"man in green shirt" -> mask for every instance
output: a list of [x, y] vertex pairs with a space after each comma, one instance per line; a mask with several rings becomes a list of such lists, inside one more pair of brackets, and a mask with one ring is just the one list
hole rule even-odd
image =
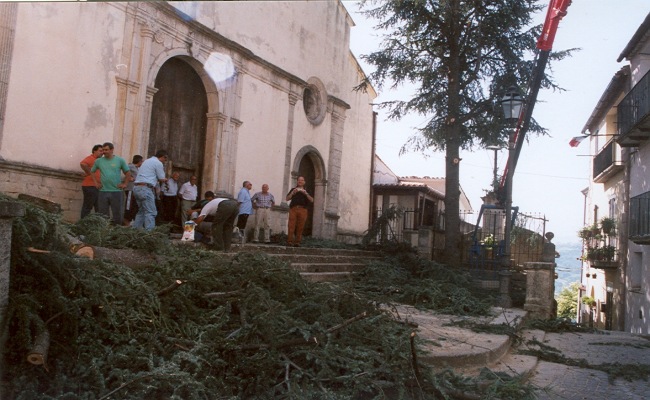
[[[114, 155], [114, 145], [109, 142], [103, 143], [103, 157], [97, 159], [91, 169], [91, 173], [100, 170], [101, 176], [99, 183], [96, 179], [94, 174], [91, 175], [96, 186], [99, 190], [98, 208], [98, 212], [108, 217], [110, 208], [111, 220], [115, 225], [122, 225], [123, 220], [124, 202], [124, 193], [123, 191], [130, 179], [130, 170], [127, 163], [123, 158]], [[124, 172], [124, 178], [121, 177]]]

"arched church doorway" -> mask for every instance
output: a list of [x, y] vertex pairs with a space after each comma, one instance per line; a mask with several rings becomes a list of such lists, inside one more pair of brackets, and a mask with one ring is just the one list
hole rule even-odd
[[[196, 71], [186, 62], [180, 58], [176, 57], [168, 60], [162, 65], [156, 77], [155, 86], [158, 90], [153, 99], [151, 117], [148, 151], [148, 155], [152, 156], [158, 149], [165, 149], [169, 152], [172, 168], [168, 173], [179, 172], [181, 183], [187, 182], [192, 175], [198, 176], [198, 186], [202, 181], [201, 175], [203, 170], [207, 120], [208, 104], [206, 92], [204, 85]], [[201, 187], [197, 193], [201, 198]]]
[[[316, 173], [314, 163], [309, 154], [302, 156], [299, 166], [299, 176], [303, 176], [305, 179], [305, 187], [308, 193], [315, 197], [316, 179]], [[311, 236], [313, 232], [313, 224], [314, 206], [308, 208], [308, 217], [304, 228], [303, 235], [307, 236]]]

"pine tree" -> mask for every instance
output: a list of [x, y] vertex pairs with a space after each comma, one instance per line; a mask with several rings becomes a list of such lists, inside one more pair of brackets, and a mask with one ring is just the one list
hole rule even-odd
[[[460, 149], [504, 143], [508, 135], [507, 125], [497, 103], [508, 87], [515, 85], [524, 88], [534, 67], [534, 54], [540, 26], [531, 26], [532, 16], [544, 7], [535, 0], [363, 0], [360, 6], [363, 14], [377, 21], [376, 30], [384, 32], [380, 50], [360, 57], [376, 68], [358, 88], [362, 89], [371, 82], [381, 90], [383, 85], [388, 84], [395, 87], [409, 82], [417, 88], [411, 99], [385, 102], [379, 105], [388, 110], [388, 118], [398, 120], [410, 112], [428, 117], [426, 125], [418, 130], [400, 150], [423, 151], [430, 148], [445, 152], [446, 183], [445, 202], [445, 255], [447, 264], [456, 265], [460, 263], [460, 225], [459, 210], [460, 188]], [[544, 76], [541, 87], [559, 89], [548, 76]], [[545, 133], [544, 129], [531, 120], [530, 132]], [[569, 52], [551, 53], [550, 60], [563, 59]]]

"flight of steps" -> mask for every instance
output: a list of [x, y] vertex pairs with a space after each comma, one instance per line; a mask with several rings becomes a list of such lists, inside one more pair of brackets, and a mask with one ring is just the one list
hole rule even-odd
[[358, 250], [300, 247], [291, 247], [276, 245], [248, 243], [242, 245], [233, 245], [232, 250], [238, 252], [262, 252], [271, 257], [276, 257], [290, 263], [291, 267], [300, 273], [304, 279], [313, 282], [330, 282], [348, 279], [352, 273], [362, 270], [368, 261], [381, 259], [381, 255], [377, 252]]

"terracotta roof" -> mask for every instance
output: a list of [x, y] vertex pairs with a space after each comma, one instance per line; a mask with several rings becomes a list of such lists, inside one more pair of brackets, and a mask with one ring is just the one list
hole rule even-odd
[[400, 190], [417, 189], [418, 191], [422, 191], [432, 195], [440, 199], [444, 199], [444, 193], [434, 189], [427, 185], [423, 183], [413, 182], [401, 182], [397, 184], [374, 184], [373, 187], [379, 189], [387, 189]]

